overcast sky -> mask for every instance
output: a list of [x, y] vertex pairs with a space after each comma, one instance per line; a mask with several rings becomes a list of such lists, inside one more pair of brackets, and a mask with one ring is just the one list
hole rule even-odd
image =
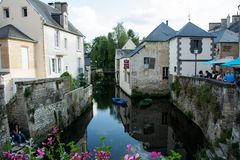
[[[139, 34], [140, 37], [145, 37], [162, 22], [169, 21], [169, 24], [173, 29], [178, 30], [184, 25], [188, 22], [188, 15], [191, 14], [191, 22], [206, 30], [208, 29], [208, 22], [218, 22], [221, 18], [225, 18], [228, 14], [232, 15], [237, 14], [238, 10], [239, 0], [59, 0], [63, 2], [68, 2], [69, 8], [69, 18], [72, 23], [86, 36], [86, 40], [89, 42], [97, 36], [104, 35], [111, 31], [114, 26], [116, 26], [117, 22], [123, 22], [126, 29], [130, 28]], [[55, 1], [49, 0], [41, 0], [46, 3]]]

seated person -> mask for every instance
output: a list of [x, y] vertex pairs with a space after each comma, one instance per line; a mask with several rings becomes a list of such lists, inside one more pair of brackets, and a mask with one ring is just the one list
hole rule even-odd
[[21, 144], [26, 142], [26, 140], [25, 136], [20, 130], [20, 128], [18, 124], [15, 124], [14, 128], [12, 132], [12, 134], [13, 142], [16, 143]]
[[206, 71], [206, 75], [205, 78], [212, 78], [212, 74], [208, 71]]

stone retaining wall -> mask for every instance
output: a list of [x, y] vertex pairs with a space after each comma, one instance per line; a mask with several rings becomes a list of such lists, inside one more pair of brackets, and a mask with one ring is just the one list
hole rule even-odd
[[219, 149], [223, 150], [221, 154], [229, 159], [234, 159], [231, 153], [233, 144], [238, 147], [233, 149], [236, 151], [237, 149], [240, 157], [240, 92], [239, 88], [235, 84], [231, 84], [210, 79], [179, 76], [177, 77], [172, 77], [171, 92], [173, 103], [179, 108], [200, 127], [205, 135], [213, 146], [218, 149], [219, 146], [226, 146]]
[[70, 124], [76, 119], [76, 117], [80, 116], [83, 109], [85, 107], [90, 103], [91, 103], [92, 87], [91, 85], [85, 88], [79, 88], [70, 92], [70, 83], [69, 79], [58, 79], [46, 79], [33, 81], [23, 82], [17, 82], [17, 92], [16, 97], [8, 105], [8, 109], [9, 123], [12, 124], [19, 123], [22, 129], [28, 136], [33, 137], [40, 137], [45, 135], [55, 126], [63, 128], [67, 127]]
[[8, 120], [7, 117], [5, 104], [4, 97], [4, 85], [0, 85], [0, 148], [6, 143], [8, 142], [10, 137], [9, 134]]

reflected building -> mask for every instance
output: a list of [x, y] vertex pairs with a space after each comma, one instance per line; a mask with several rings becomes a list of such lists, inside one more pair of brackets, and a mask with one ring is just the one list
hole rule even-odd
[[[137, 107], [138, 100], [132, 100], [122, 92], [118, 92], [118, 89], [116, 89], [117, 96], [128, 100], [128, 107], [121, 107], [117, 106], [115, 107], [117, 111], [119, 117], [120, 117], [125, 129], [125, 132], [128, 132], [130, 136], [131, 136], [137, 140], [142, 142], [143, 148], [147, 151], [159, 151], [165, 154], [169, 154], [169, 151], [173, 150], [179, 152], [183, 157], [183, 159], [193, 159], [192, 155], [194, 154], [197, 149], [193, 143], [198, 143], [196, 144], [202, 145], [202, 139], [201, 130], [195, 126], [192, 122], [187, 119], [183, 113], [173, 107], [168, 101], [164, 100], [154, 100], [152, 106], [145, 109], [141, 109]], [[200, 138], [196, 141], [196, 137], [200, 134]]]

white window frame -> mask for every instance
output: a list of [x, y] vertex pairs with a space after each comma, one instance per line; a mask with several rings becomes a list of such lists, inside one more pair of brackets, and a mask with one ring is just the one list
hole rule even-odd
[[80, 51], [81, 49], [81, 37], [79, 36], [77, 36], [77, 51]]
[[64, 48], [67, 49], [68, 47], [68, 39], [66, 38], [64, 38]]
[[60, 46], [60, 31], [59, 30], [55, 30], [54, 39], [55, 44], [55, 48], [58, 48], [59, 50]]
[[29, 49], [26, 47], [21, 47], [21, 55], [22, 65], [22, 69], [27, 70], [25, 69], [29, 69]]
[[62, 57], [57, 57], [57, 72], [60, 73], [62, 72]]

